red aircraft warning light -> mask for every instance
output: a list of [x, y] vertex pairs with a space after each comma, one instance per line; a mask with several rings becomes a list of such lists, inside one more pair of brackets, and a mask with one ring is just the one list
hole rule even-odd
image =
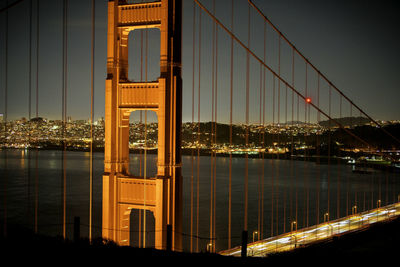
[[306, 100], [307, 103], [311, 103], [311, 98], [307, 97]]

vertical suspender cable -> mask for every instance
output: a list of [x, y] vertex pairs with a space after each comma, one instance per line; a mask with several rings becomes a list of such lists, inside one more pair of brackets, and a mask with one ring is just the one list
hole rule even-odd
[[36, 7], [36, 90], [35, 109], [35, 117], [38, 118], [39, 114], [38, 106], [39, 104], [39, 57], [40, 59], [39, 55], [40, 49], [39, 50], [40, 40], [40, 24], [39, 26], [40, 20], [39, 22], [40, 14], [40, 2], [41, 1], [37, 0]]
[[[272, 185], [271, 196], [271, 236], [274, 236], [274, 223], [275, 197], [275, 164], [274, 157], [272, 157], [271, 164], [271, 181]], [[273, 75], [272, 98], [272, 126], [275, 131], [275, 126], [275, 75]], [[273, 132], [273, 142], [275, 141], [275, 132], [274, 130]], [[274, 151], [276, 149], [275, 144], [273, 143], [274, 147]]]
[[[264, 146], [264, 134], [263, 111], [263, 98], [264, 100], [263, 93], [263, 72], [264, 69], [261, 63], [260, 65], [260, 75], [259, 80], [260, 78], [259, 91], [259, 143], [258, 147], [262, 149], [260, 150], [259, 148], [259, 155], [260, 163], [259, 161], [260, 169], [259, 167], [258, 192], [258, 216], [257, 235], [257, 239], [259, 240], [262, 232], [263, 224], [263, 194], [264, 186], [263, 182], [264, 176], [264, 153], [262, 150]], [[265, 42], [262, 50], [265, 51]], [[264, 37], [265, 35], [265, 23], [264, 25]], [[265, 54], [264, 57], [265, 59]]]
[[[287, 142], [288, 142], [287, 138], [287, 134], [288, 116], [288, 88], [286, 84], [285, 86], [285, 133], [284, 148], [284, 152], [286, 156], [287, 154], [286, 155]], [[284, 190], [284, 222], [286, 222], [286, 217], [287, 219], [286, 212], [286, 208], [287, 204], [286, 202], [287, 196], [287, 192], [288, 191]], [[289, 189], [289, 202], [290, 200], [290, 193], [291, 193]], [[285, 227], [285, 223], [284, 226], [284, 232], [286, 232]], [[290, 215], [290, 212], [289, 210], [289, 214]], [[289, 216], [289, 218], [291, 217]]]
[[[286, 136], [287, 130], [287, 123], [288, 125], [287, 117], [287, 113], [288, 105], [287, 101], [288, 93], [288, 88], [286, 84], [285, 86], [285, 133], [283, 147], [283, 153], [285, 153], [285, 159], [286, 157], [287, 139], [287, 134]], [[286, 231], [286, 226], [287, 214], [286, 216], [287, 210], [286, 212], [287, 206], [287, 198], [288, 198], [287, 194], [287, 190], [284, 189], [283, 191], [284, 197], [283, 203], [284, 207], [284, 211], [283, 218], [284, 218], [283, 233], [287, 232]]]
[[[140, 231], [139, 235], [140, 245], [141, 248], [145, 248], [146, 230], [146, 215], [145, 206], [146, 204], [145, 187], [147, 171], [146, 166], [147, 168], [147, 149], [146, 151], [147, 143], [147, 126], [146, 128], [147, 120], [147, 112], [145, 108], [141, 113], [141, 121], [143, 118], [143, 112], [144, 114], [144, 123], [140, 123], [143, 132], [141, 133], [143, 134], [142, 138], [144, 138], [142, 159], [143, 169], [140, 171], [143, 171], [143, 180], [144, 184], [143, 189], [143, 209], [139, 211], [140, 215]], [[142, 81], [147, 82], [147, 38], [147, 30], [145, 26], [145, 29], [142, 29], [141, 38], [141, 75], [143, 75], [143, 68], [144, 70], [144, 78]], [[147, 99], [147, 89], [145, 92], [145, 103]], [[147, 11], [146, 16], [147, 18]]]
[[[233, 102], [233, 37], [231, 37], [230, 64], [230, 123], [229, 130], [230, 128], [229, 139], [230, 144], [229, 155], [229, 179], [228, 214], [228, 248], [231, 248], [231, 240], [232, 212], [232, 147], [233, 143], [232, 136], [233, 135], [232, 128], [232, 122], [233, 116], [232, 112]], [[232, 33], [234, 30], [234, 22], [233, 18], [234, 14], [234, 2], [235, 1], [231, 0], [231, 29]]]
[[[216, 146], [217, 142], [217, 128], [218, 122], [217, 124], [218, 106], [218, 27], [216, 24], [215, 47], [216, 52], [215, 67], [215, 109], [214, 113], [215, 119], [214, 118], [215, 123], [214, 130], [214, 143]], [[213, 221], [214, 226], [213, 224], [214, 234], [213, 232], [214, 242], [213, 250], [215, 253], [216, 246], [215, 242], [216, 232], [216, 201], [217, 203], [216, 196], [217, 196], [216, 191], [216, 177], [217, 173], [216, 172], [217, 162], [216, 151], [214, 154], [215, 159], [214, 166], [214, 206], [213, 210], [214, 212], [213, 216], [214, 220]]]
[[[214, 88], [215, 83], [214, 79], [215, 79], [214, 73], [215, 69], [215, 29], [217, 23], [213, 22], [212, 39], [211, 37], [212, 43], [212, 51], [211, 56], [212, 64], [211, 77], [212, 75], [211, 82], [211, 116], [210, 131], [211, 129], [210, 136], [210, 143], [211, 153], [210, 157], [211, 161], [210, 186], [210, 208], [209, 213], [210, 211], [209, 219], [210, 217], [209, 234], [209, 239], [210, 237], [209, 244], [211, 245], [210, 252], [214, 251], [213, 250], [213, 218], [214, 196], [214, 166], [215, 164], [214, 149], [214, 94], [215, 86]], [[213, 12], [215, 16], [215, 0], [213, 0]]]
[[[320, 168], [320, 163], [318, 166], [318, 172], [316, 184], [317, 189], [316, 212], [316, 225], [320, 224], [319, 223], [319, 219], [320, 213], [319, 211], [320, 207], [319, 208], [320, 202], [319, 204], [320, 198], [320, 177], [321, 173]], [[317, 105], [319, 108], [320, 104], [320, 76], [318, 72], [317, 81]], [[317, 133], [316, 138], [316, 142], [317, 156], [319, 162], [321, 160], [320, 156], [320, 140], [319, 133]], [[317, 124], [321, 123], [320, 122], [320, 113], [321, 112], [317, 111]]]
[[[143, 33], [143, 29], [141, 30], [140, 31], [140, 81], [143, 82], [143, 47], [144, 47], [143, 43], [144, 37]], [[139, 215], [138, 221], [139, 219], [138, 232], [138, 238], [139, 248], [143, 247], [142, 246], [142, 210], [137, 211]], [[139, 176], [143, 178], [142, 174], [143, 168], [142, 170], [144, 149], [143, 146], [139, 151]], [[139, 110], [139, 124], [141, 137], [144, 136], [143, 130], [144, 132], [143, 121], [143, 110]]]
[[29, 57], [28, 61], [29, 67], [28, 65], [29, 70], [28, 85], [28, 121], [29, 125], [28, 132], [28, 148], [29, 146], [28, 155], [28, 179], [27, 200], [27, 204], [28, 208], [27, 213], [27, 218], [29, 218], [30, 214], [30, 197], [31, 175], [31, 148], [30, 150], [31, 142], [31, 134], [32, 130], [31, 121], [32, 117], [31, 116], [31, 111], [32, 89], [32, 15], [33, 11], [32, 0], [30, 0], [29, 5]]
[[92, 0], [91, 13], [91, 22], [92, 26], [91, 31], [91, 88], [90, 111], [90, 161], [89, 191], [90, 189], [89, 198], [90, 196], [89, 203], [89, 241], [92, 242], [92, 234], [93, 200], [93, 157], [94, 135], [93, 131], [94, 111], [94, 72], [95, 50], [95, 0]]
[[[293, 178], [293, 160], [292, 162], [293, 154], [293, 114], [294, 116], [293, 109], [293, 99], [294, 95], [292, 90], [291, 99], [291, 113], [290, 132], [290, 150], [288, 150], [290, 159], [289, 165], [290, 169], [290, 180], [294, 179]], [[293, 226], [294, 222], [293, 217], [293, 182], [290, 182], [290, 187], [289, 192], [290, 190], [289, 203], [289, 217], [291, 225], [291, 231], [293, 231]], [[293, 58], [292, 56], [291, 65], [292, 63], [291, 68], [292, 74], [291, 72], [292, 85], [293, 87]], [[289, 123], [287, 121], [287, 127], [289, 127]]]
[[[143, 38], [144, 40], [143, 34], [143, 30], [140, 30], [140, 72], [140, 81], [143, 82]], [[140, 153], [139, 160], [140, 161], [139, 166], [140, 164], [139, 171], [139, 176], [142, 177], [142, 171], [143, 157], [143, 153], [142, 149], [140, 149]], [[143, 131], [142, 125], [143, 123], [143, 110], [141, 110], [139, 111], [140, 115], [139, 124], [141, 128], [142, 131]], [[140, 218], [141, 214], [139, 211], [139, 216]], [[141, 223], [139, 223], [139, 228], [141, 225]], [[140, 233], [139, 231], [139, 235], [140, 237]], [[140, 133], [143, 134], [142, 132]]]
[[[300, 106], [299, 101], [299, 95], [297, 95], [296, 112], [296, 119], [297, 117], [296, 122], [297, 120], [296, 125], [298, 129], [299, 127], [299, 104]], [[296, 221], [298, 221], [298, 188], [296, 185]], [[300, 137], [296, 140], [298, 140], [299, 143], [300, 141]], [[303, 226], [304, 228], [304, 223]]]
[[62, 212], [62, 235], [64, 239], [66, 238], [65, 233], [65, 208], [64, 204], [65, 202], [65, 198], [64, 189], [65, 191], [64, 182], [64, 162], [65, 152], [64, 154], [65, 148], [65, 119], [64, 121], [65, 111], [65, 34], [65, 8], [66, 0], [63, 0], [62, 15], [62, 63], [61, 72], [62, 70], [61, 77], [62, 75], [61, 82], [61, 125], [62, 123], [61, 132], [61, 142], [62, 146], [61, 157], [61, 194], [62, 198], [61, 202]]
[[[329, 124], [328, 143], [328, 180], [327, 191], [328, 189], [327, 196], [327, 214], [326, 212], [327, 221], [329, 221], [330, 211], [330, 189], [331, 163], [331, 134], [332, 130], [331, 125], [331, 119], [329, 119]], [[329, 84], [329, 91], [328, 108], [329, 118], [331, 118], [331, 87]]]
[[[192, 44], [192, 95], [192, 113], [191, 130], [193, 130], [192, 128], [194, 124], [194, 104], [195, 82], [195, 44], [196, 36], [195, 38], [196, 32], [196, 6], [194, 2], [193, 5], [193, 18], [192, 39], [193, 43]], [[190, 201], [190, 252], [193, 252], [193, 208], [194, 210], [193, 201], [193, 191], [194, 169], [194, 147], [195, 139], [194, 141], [194, 136], [192, 133], [192, 137], [191, 162], [191, 171], [190, 190], [191, 194]]]
[[[278, 131], [277, 138], [277, 159], [281, 158], [280, 157], [280, 85], [281, 83], [279, 79], [278, 82], [277, 103], [277, 127]], [[280, 234], [279, 233], [279, 185], [278, 181], [279, 177], [279, 165], [276, 165], [276, 217], [276, 235]], [[279, 77], [281, 75], [280, 71], [281, 51], [281, 38], [279, 35], [278, 42], [278, 73]]]
[[[303, 195], [304, 211], [303, 224], [306, 228], [308, 225], [308, 216], [307, 195], [307, 184], [306, 180], [307, 166], [307, 141], [306, 137], [308, 133], [304, 132], [304, 155], [303, 153], [304, 159], [304, 164], [305, 162], [303, 174], [303, 179], [304, 191], [303, 189], [304, 197]], [[308, 97], [307, 86], [307, 62], [305, 65], [305, 92], [304, 94], [306, 98]], [[304, 101], [304, 125], [306, 125], [307, 121], [307, 101]]]
[[[261, 183], [261, 212], [260, 227], [259, 238], [263, 240], [264, 228], [264, 188], [265, 166], [265, 146], [266, 148], [265, 141], [265, 114], [266, 86], [266, 76], [265, 69], [266, 68], [262, 67], [262, 88], [263, 92], [262, 99], [262, 149], [262, 175], [261, 173], [262, 178]], [[264, 21], [263, 42], [263, 57], [265, 63], [266, 61], [266, 24]]]
[[[341, 161], [340, 153], [341, 153], [340, 147], [339, 146], [338, 153], [337, 161], [338, 167], [337, 186], [337, 214], [336, 218], [339, 219], [340, 217], [340, 187]], [[339, 112], [339, 118], [342, 118], [342, 97], [340, 94]]]
[[[262, 185], [261, 187], [262, 179], [262, 167], [263, 161], [261, 161], [262, 157], [262, 153], [259, 153], [259, 157], [260, 161], [259, 163], [258, 184], [258, 214], [257, 233], [259, 234], [261, 230], [261, 195]], [[263, 68], [261, 63], [259, 67], [260, 68], [259, 77], [259, 126], [258, 124], [259, 131], [261, 130], [262, 120], [262, 72]], [[258, 146], [259, 148], [262, 141], [262, 130], [258, 135], [259, 142]]]
[[385, 195], [386, 193], [385, 199], [386, 197], [385, 204], [386, 205], [390, 204], [389, 203], [389, 189], [388, 185], [389, 187], [388, 182], [390, 181], [388, 181], [389, 179], [388, 174], [389, 168], [385, 168], [385, 176], [386, 190], [384, 191], [386, 191]]
[[[201, 142], [200, 135], [200, 109], [201, 97], [200, 99], [201, 93], [201, 27], [202, 22], [201, 17], [202, 11], [203, 10], [199, 9], [199, 36], [198, 40], [199, 44], [198, 53], [198, 81], [199, 79], [198, 86], [198, 115], [197, 136], [197, 195], [196, 193], [197, 201], [197, 210], [196, 221], [197, 219], [196, 226], [196, 235], [199, 236], [199, 214], [200, 216], [199, 206], [200, 198], [199, 200], [200, 194], [200, 140]], [[199, 240], [197, 237], [196, 244], [196, 250], [199, 251]]]
[[[7, 128], [8, 106], [8, 18], [8, 8], [7, 8], [5, 17], [5, 84], [4, 105], [4, 127], [5, 137], [7, 134]], [[5, 167], [4, 188], [4, 214], [3, 233], [4, 237], [7, 237], [7, 179], [8, 174], [7, 171], [8, 166], [7, 157], [7, 152], [5, 153], [4, 162]], [[7, 2], [7, 7], [8, 5], [8, 0]]]
[[[294, 147], [294, 93], [292, 90], [292, 97], [291, 101], [292, 105], [291, 121], [291, 153], [290, 151], [291, 156], [290, 161], [290, 176], [293, 180], [294, 181], [290, 184], [293, 184], [295, 180], [294, 177], [294, 171], [293, 167], [294, 161], [293, 163]], [[297, 185], [295, 188], [295, 215], [293, 220], [292, 218], [291, 226], [293, 232], [293, 226], [297, 225]], [[292, 47], [292, 67], [291, 65], [292, 71], [292, 87], [294, 87], [295, 68], [294, 63], [294, 50]]]
[[68, 9], [68, 0], [63, 0], [63, 41], [62, 48], [63, 46], [62, 75], [62, 141], [63, 146], [62, 159], [62, 192], [63, 200], [62, 204], [63, 208], [62, 225], [63, 223], [62, 231], [63, 237], [66, 238], [66, 144], [66, 128], [67, 106], [67, 65], [68, 67], [67, 58], [67, 47], [68, 42], [67, 35], [68, 37], [67, 31], [67, 27], [68, 19], [67, 21]]
[[[217, 138], [216, 140], [217, 132], [217, 106], [218, 78], [218, 26], [214, 21], [213, 26], [213, 53], [212, 76], [212, 122], [211, 128], [212, 132], [211, 135], [212, 145], [211, 143], [212, 151], [212, 155], [211, 153], [213, 163], [212, 166], [212, 175], [211, 173], [212, 181], [211, 189], [212, 188], [211, 194], [212, 203], [211, 212], [212, 210], [211, 218], [212, 218], [211, 222], [212, 226], [211, 227], [212, 247], [212, 251], [215, 252], [215, 237], [216, 231], [215, 227], [216, 221], [216, 150], [216, 146]], [[215, 0], [213, 1], [214, 15], [216, 11], [215, 8]]]
[[[288, 120], [288, 88], [286, 84], [285, 89], [285, 126], [287, 126]], [[285, 147], [286, 145], [286, 144], [285, 142]], [[286, 142], [286, 138], [285, 141]]]
[[[261, 192], [262, 188], [261, 184], [262, 178], [262, 163], [264, 163], [260, 160], [262, 159], [262, 155], [259, 150], [259, 159], [260, 159], [259, 163], [258, 184], [258, 214], [257, 233], [259, 234], [261, 230]], [[258, 143], [257, 147], [259, 147], [262, 142], [262, 133], [261, 129], [262, 121], [262, 72], [263, 68], [261, 63], [258, 70], [260, 70], [259, 75], [259, 120], [258, 127], [259, 131], [258, 136]]]
[[[39, 93], [39, 53], [40, 35], [39, 28], [40, 30], [39, 19], [39, 6], [39, 0], [37, 0], [36, 11], [36, 66], [36, 94], [35, 117], [38, 118], [39, 112], [38, 113]], [[38, 231], [38, 176], [38, 149], [37, 128], [36, 131], [36, 138], [35, 161], [35, 205], [34, 226], [34, 232], [37, 233]]]
[[[176, 82], [174, 74], [174, 41], [173, 37], [170, 38], [171, 42], [171, 52], [170, 71], [170, 75], [171, 83], [170, 84], [171, 88], [174, 88]], [[176, 118], [177, 112], [175, 108], [174, 108], [176, 104], [176, 90], [172, 90], [171, 99], [171, 115], [172, 113], [171, 120], [173, 121], [172, 125], [175, 125]], [[173, 141], [171, 138], [170, 145], [171, 143], [171, 148], [174, 148], [172, 153], [171, 154], [171, 160], [172, 166], [176, 166], [177, 162], [176, 157], [175, 158], [176, 153], [175, 149], [173, 145]], [[171, 189], [172, 196], [175, 196], [177, 180], [173, 180], [172, 191]], [[182, 133], [177, 133], [175, 128], [171, 126], [171, 136], [175, 136]], [[175, 209], [173, 209], [172, 219], [171, 220], [170, 224], [175, 225], [176, 221], [175, 220]], [[175, 207], [177, 199], [173, 197], [171, 202], [174, 207]], [[176, 233], [176, 231], [174, 236], [173, 234], [173, 239], [176, 234], [182, 234], [180, 233]], [[175, 30], [175, 24], [173, 24], [173, 30]], [[172, 172], [175, 173], [175, 169], [172, 169]], [[175, 5], [175, 1], [173, 1], [173, 5]], [[181, 164], [180, 160], [178, 164]]]
[[[306, 194], [306, 200], [305, 198], [306, 204], [306, 227], [310, 226], [309, 225], [309, 190], [308, 171], [307, 165], [306, 163], [305, 170], [305, 175], [304, 180], [305, 178]], [[308, 97], [308, 65], [306, 61], [305, 70], [305, 96]], [[304, 121], [306, 126], [308, 122], [307, 115], [309, 109], [307, 101], [304, 102], [305, 112], [305, 116]], [[308, 161], [308, 153], [307, 137], [306, 139], [307, 134], [306, 133], [304, 138], [305, 146], [305, 161]]]
[[[260, 160], [259, 165], [258, 186], [258, 222], [257, 227], [258, 239], [261, 232], [262, 223], [261, 222], [262, 208], [261, 210], [262, 204], [262, 189], [263, 167], [263, 163], [264, 163], [262, 159], [263, 155], [259, 149], [259, 158]], [[259, 130], [261, 130], [258, 135], [259, 139], [259, 143], [258, 147], [263, 144], [262, 143], [262, 136], [263, 132], [261, 128], [262, 124], [262, 101], [263, 97], [262, 92], [263, 84], [262, 80], [262, 76], [263, 68], [261, 63], [260, 65], [260, 75], [259, 80], [260, 78], [259, 91]]]
[[[349, 176], [347, 176], [346, 187], [346, 216], [350, 215], [349, 214]], [[352, 112], [352, 105], [350, 102], [350, 129], [353, 129]], [[373, 208], [371, 205], [371, 209]], [[373, 192], [373, 190], [370, 191]], [[373, 179], [372, 180], [373, 182]]]
[[388, 178], [389, 180], [388, 174], [389, 168], [385, 168], [385, 178], [386, 188], [385, 192], [386, 190], [385, 195], [386, 195], [385, 198], [386, 198], [385, 201], [385, 205], [388, 205], [389, 203], [389, 197]]
[[[303, 153], [304, 160], [303, 179], [303, 187], [304, 185], [303, 192], [303, 201], [304, 209], [303, 218], [303, 222], [304, 228], [308, 226], [307, 218], [308, 220], [308, 216], [307, 195], [307, 185], [306, 181], [307, 163], [307, 151], [306, 134], [305, 130], [303, 135], [304, 149], [304, 155]], [[306, 125], [307, 121], [307, 102], [303, 100], [304, 108], [304, 125]], [[307, 86], [307, 65], [306, 63], [305, 72], [305, 92], [304, 94], [306, 98], [308, 97]]]
[[[68, 78], [68, 0], [65, 0], [65, 66], [64, 97], [64, 119], [63, 117], [64, 123], [64, 156], [64, 163], [63, 161], [64, 171], [63, 175], [64, 177], [64, 222], [66, 222], [66, 197], [67, 199], [66, 192], [66, 174], [67, 168], [66, 164], [67, 160], [66, 155], [66, 148], [67, 144], [66, 142], [67, 128], [66, 130], [67, 122], [67, 106]], [[64, 227], [64, 232], [66, 228], [67, 227]], [[65, 237], [65, 232], [64, 235]]]
[[[245, 136], [246, 148], [248, 148], [249, 142], [249, 101], [250, 73], [249, 67], [250, 61], [250, 56], [248, 50], [246, 53], [246, 97], [245, 95], [246, 103], [246, 110], [245, 117], [246, 131]], [[247, 236], [248, 226], [248, 152], [246, 152], [245, 155], [245, 170], [244, 193], [244, 230]], [[250, 47], [250, 6], [248, 6], [248, 47]]]
[[[143, 197], [144, 195], [143, 210], [143, 248], [147, 247], [146, 246], [146, 219], [147, 215], [146, 206], [146, 197], [147, 164], [147, 106], [144, 113], [145, 114], [144, 133], [145, 136], [144, 141], [144, 176]], [[145, 31], [145, 83], [149, 82], [148, 81], [148, 28], [146, 24]], [[147, 89], [145, 92], [145, 103], [148, 103], [147, 98], [148, 100]], [[146, 9], [146, 20], [147, 22], [148, 14], [148, 9]], [[171, 45], [171, 52], [173, 48]], [[171, 61], [173, 60], [171, 56]], [[172, 163], [171, 160], [170, 163]], [[171, 89], [172, 91], [172, 86]]]
[[380, 208], [382, 203], [382, 199], [381, 188], [382, 184], [381, 183], [382, 179], [381, 181], [381, 175], [378, 174], [378, 193], [377, 208]]

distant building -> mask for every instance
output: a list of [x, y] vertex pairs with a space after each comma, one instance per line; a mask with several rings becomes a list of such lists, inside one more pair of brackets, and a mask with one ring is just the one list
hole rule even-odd
[[0, 123], [2, 123], [4, 118], [3, 114], [1, 112], [0, 114]]

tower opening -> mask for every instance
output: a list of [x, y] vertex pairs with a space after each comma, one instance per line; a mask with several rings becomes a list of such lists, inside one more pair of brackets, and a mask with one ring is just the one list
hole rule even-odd
[[144, 248], [155, 248], [155, 220], [154, 213], [148, 210], [136, 209], [131, 209], [130, 218], [130, 246]]
[[128, 62], [129, 66], [128, 75], [128, 80], [136, 82], [141, 82], [156, 81], [160, 75], [160, 30], [156, 28], [145, 28], [143, 29], [138, 29], [134, 30], [129, 33], [128, 41], [129, 45], [128, 49]]
[[129, 127], [129, 143], [130, 157], [129, 173], [134, 176], [139, 177], [155, 177], [157, 173], [157, 156], [158, 134], [158, 124], [157, 115], [154, 111], [146, 110], [136, 110], [130, 114]]

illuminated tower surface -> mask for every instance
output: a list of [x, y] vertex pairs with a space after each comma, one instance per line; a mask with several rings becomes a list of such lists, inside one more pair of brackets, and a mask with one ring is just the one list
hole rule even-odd
[[[179, 250], [183, 247], [180, 235], [182, 227], [182, 194], [181, 153], [180, 149], [181, 141], [182, 101], [181, 56], [182, 0], [163, 0], [157, 2], [134, 4], [128, 4], [124, 1], [108, 1], [107, 76], [105, 90], [105, 149], [103, 183], [103, 237], [114, 241], [121, 245], [129, 245], [130, 239], [130, 214], [132, 209], [151, 211], [155, 219], [155, 247], [159, 249], [165, 248], [167, 244], [167, 225], [172, 226], [172, 250]], [[129, 119], [132, 112], [139, 110], [151, 110], [157, 114], [158, 122], [158, 140], [157, 173], [156, 177], [137, 177], [129, 173]], [[156, 28], [160, 30], [160, 76], [156, 81], [146, 82], [132, 82], [128, 80], [128, 37], [131, 30]]]

